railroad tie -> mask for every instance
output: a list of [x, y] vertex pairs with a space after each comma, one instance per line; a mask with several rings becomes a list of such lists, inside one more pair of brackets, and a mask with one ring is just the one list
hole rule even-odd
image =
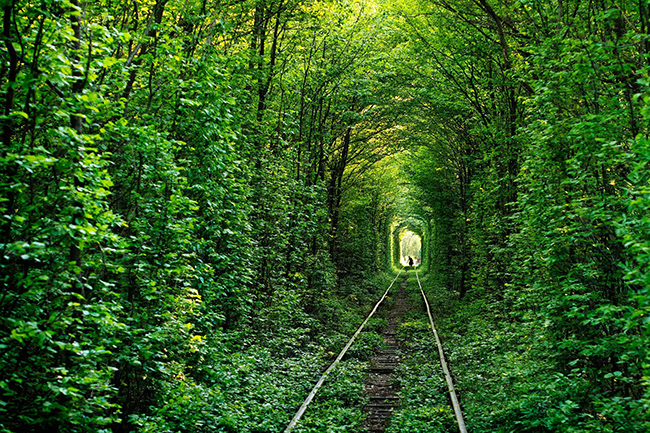
[[364, 420], [364, 427], [368, 433], [383, 433], [389, 421], [395, 406], [399, 401], [396, 388], [393, 383], [393, 374], [400, 362], [396, 337], [397, 323], [406, 310], [406, 302], [404, 294], [406, 280], [405, 278], [400, 287], [396, 300], [396, 304], [388, 319], [388, 323], [382, 334], [384, 341], [384, 347], [371, 358], [369, 375], [365, 385], [365, 389], [368, 401], [363, 410], [367, 414]]

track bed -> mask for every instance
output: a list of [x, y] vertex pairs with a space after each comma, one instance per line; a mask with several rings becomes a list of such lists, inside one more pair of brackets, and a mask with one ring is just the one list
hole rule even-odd
[[404, 293], [407, 278], [405, 276], [398, 292], [395, 306], [389, 314], [387, 326], [383, 330], [384, 347], [375, 354], [371, 360], [369, 375], [365, 385], [365, 391], [369, 400], [364, 409], [367, 415], [364, 421], [364, 427], [368, 433], [383, 433], [395, 406], [399, 399], [397, 395], [398, 388], [394, 380], [394, 372], [400, 362], [400, 356], [398, 352], [398, 344], [396, 338], [396, 333], [399, 320], [408, 310], [407, 302]]

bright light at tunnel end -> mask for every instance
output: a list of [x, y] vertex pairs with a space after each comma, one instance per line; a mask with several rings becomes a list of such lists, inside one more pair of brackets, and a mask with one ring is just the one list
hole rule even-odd
[[411, 231], [405, 231], [400, 242], [400, 263], [404, 266], [420, 266], [422, 257], [421, 240], [420, 236]]

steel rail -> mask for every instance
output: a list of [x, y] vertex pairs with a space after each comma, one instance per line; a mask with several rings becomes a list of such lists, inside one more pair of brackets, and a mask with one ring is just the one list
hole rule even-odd
[[334, 361], [322, 375], [312, 390], [302, 404], [298, 411], [293, 418], [284, 431], [284, 433], [288, 433], [292, 431], [315, 396], [318, 390], [322, 385], [330, 373], [341, 360], [363, 328], [376, 311], [389, 292], [404, 268], [402, 268], [392, 282], [384, 294], [376, 304], [373, 309]]
[[419, 288], [425, 303], [432, 331], [434, 335], [439, 353], [440, 361], [448, 387], [449, 393], [457, 422], [461, 433], [467, 433], [466, 427], [457, 395], [454, 386], [452, 377], [447, 365], [442, 345], [434, 324], [429, 304], [420, 282], [419, 277], [417, 273], [417, 269], [415, 269], [416, 276]]

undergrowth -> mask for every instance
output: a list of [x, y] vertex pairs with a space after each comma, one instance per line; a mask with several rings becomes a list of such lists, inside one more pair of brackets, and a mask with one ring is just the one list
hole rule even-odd
[[[589, 385], [589, 377], [576, 368], [569, 374], [563, 374], [556, 359], [546, 328], [550, 325], [535, 308], [518, 309], [514, 299], [492, 299], [488, 296], [476, 294], [473, 298], [460, 300], [452, 293], [429, 284], [424, 284], [448, 363], [454, 379], [468, 429], [474, 433], [549, 432], [639, 432], [647, 430], [625, 418], [616, 419], [614, 407], [619, 403], [613, 400], [601, 407], [599, 412], [586, 410], [594, 391]], [[424, 398], [431, 389], [422, 389], [415, 398], [407, 396], [406, 407], [416, 406], [410, 403]], [[438, 358], [432, 341], [428, 349], [431, 360]], [[405, 322], [401, 328], [426, 327]], [[418, 342], [417, 332], [402, 330], [403, 334], [414, 334]], [[436, 372], [442, 379], [442, 373], [438, 365]], [[445, 431], [441, 430], [415, 430], [410, 431]], [[405, 340], [407, 347], [413, 344]]]
[[[289, 291], [276, 294], [274, 303], [261, 311], [257, 320], [247, 330], [218, 334], [223, 341], [214, 347], [220, 347], [197, 371], [206, 387], [188, 384], [189, 377], [179, 381], [178, 388], [168, 390], [171, 397], [160, 418], [177, 420], [177, 425], [168, 425], [171, 431], [266, 433], [283, 432], [289, 422], [324, 371], [329, 366], [372, 308], [390, 282], [391, 275], [381, 275], [363, 284], [340, 285], [336, 293], [323, 294], [317, 301], [319, 305], [310, 315], [299, 306], [299, 297]], [[368, 359], [384, 340], [378, 332], [386, 322], [378, 315], [370, 320], [365, 331], [361, 333], [342, 361], [332, 372], [301, 419], [294, 431], [300, 433], [360, 432], [363, 418], [362, 409], [365, 403], [364, 386]], [[147, 431], [147, 420], [139, 420], [143, 431]]]

